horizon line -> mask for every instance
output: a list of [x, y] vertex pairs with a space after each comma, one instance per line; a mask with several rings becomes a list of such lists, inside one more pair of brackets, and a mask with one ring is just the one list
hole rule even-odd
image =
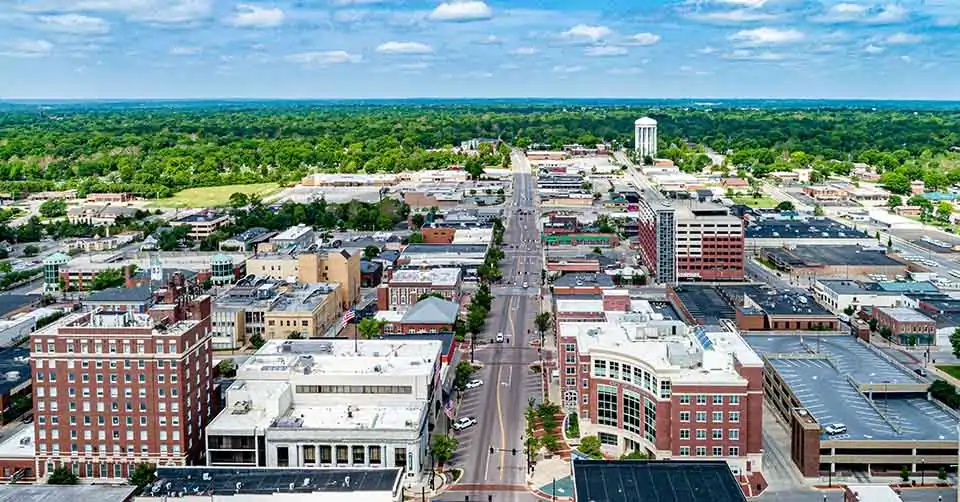
[[411, 101], [424, 100], [447, 101], [496, 101], [500, 100], [523, 101], [542, 101], [546, 100], [565, 101], [646, 101], [650, 102], [663, 101], [798, 101], [825, 102], [849, 101], [862, 102], [917, 102], [960, 103], [960, 98], [888, 98], [866, 97], [700, 97], [604, 97], [524, 97], [514, 96], [492, 97], [448, 97], [420, 96], [418, 97], [114, 97], [92, 98], [57, 98], [53, 97], [35, 98], [8, 98], [0, 97], [0, 104], [9, 103], [77, 102], [186, 102], [209, 101], [276, 101], [280, 102], [303, 101]]

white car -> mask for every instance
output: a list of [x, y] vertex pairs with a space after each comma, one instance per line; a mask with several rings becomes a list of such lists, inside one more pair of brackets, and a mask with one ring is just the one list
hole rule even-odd
[[478, 423], [476, 418], [472, 417], [461, 417], [454, 422], [452, 426], [453, 430], [457, 431], [461, 431], [473, 426]]
[[830, 424], [825, 427], [824, 430], [827, 434], [832, 436], [836, 435], [845, 434], [847, 433], [847, 428], [844, 424], [840, 423], [833, 423], [835, 424]]
[[480, 387], [483, 385], [483, 380], [479, 379], [475, 379], [466, 383], [465, 388], [468, 389], [472, 389]]
[[524, 281], [522, 284], [523, 289], [524, 288], [528, 288], [529, 286], [528, 282]]
[[505, 340], [504, 334], [501, 332], [496, 335], [495, 340], [496, 343], [503, 343]]

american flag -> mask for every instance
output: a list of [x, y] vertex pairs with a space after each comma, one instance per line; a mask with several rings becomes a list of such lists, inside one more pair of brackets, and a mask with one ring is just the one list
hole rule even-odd
[[448, 398], [444, 405], [444, 412], [447, 417], [452, 420], [454, 417], [454, 408], [452, 398]]
[[341, 330], [357, 316], [353, 309], [349, 309], [343, 313], [340, 323], [340, 328]]

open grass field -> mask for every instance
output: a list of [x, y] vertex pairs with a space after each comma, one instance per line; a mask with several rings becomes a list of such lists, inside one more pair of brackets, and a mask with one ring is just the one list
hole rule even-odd
[[192, 208], [215, 207], [227, 205], [230, 196], [234, 193], [240, 192], [249, 195], [256, 195], [262, 198], [277, 192], [281, 186], [276, 183], [259, 183], [261, 184], [229, 185], [212, 187], [192, 188], [180, 191], [170, 198], [160, 199], [150, 203], [149, 207], [170, 208]]
[[753, 198], [749, 196], [743, 197], [733, 197], [732, 200], [737, 204], [741, 204], [760, 209], [772, 208], [776, 207], [778, 203], [775, 199], [768, 197]]

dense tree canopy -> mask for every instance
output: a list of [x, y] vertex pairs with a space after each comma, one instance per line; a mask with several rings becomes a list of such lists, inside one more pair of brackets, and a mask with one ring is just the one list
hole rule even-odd
[[84, 192], [125, 190], [143, 195], [166, 195], [185, 187], [270, 181], [293, 181], [312, 171], [387, 172], [443, 167], [457, 162], [476, 172], [481, 164], [505, 163], [504, 152], [488, 151], [480, 162], [443, 148], [476, 137], [497, 137], [517, 146], [543, 144], [555, 147], [569, 143], [593, 144], [604, 140], [625, 146], [632, 143], [633, 120], [647, 114], [658, 120], [663, 156], [685, 160], [684, 169], [700, 169], [709, 162], [702, 148], [731, 153], [730, 164], [735, 168], [751, 167], [759, 176], [776, 169], [820, 162], [818, 173], [849, 172], [849, 162], [864, 161], [889, 173], [884, 182], [902, 192], [903, 179], [924, 179], [937, 187], [951, 180], [950, 173], [928, 169], [934, 158], [960, 145], [960, 112], [928, 110], [706, 108], [606, 106], [571, 106], [563, 104], [512, 104], [484, 103], [271, 106], [254, 104], [217, 107], [188, 106], [163, 108], [102, 107], [56, 109], [44, 112], [14, 108], [0, 115], [0, 190], [17, 193], [72, 187]]

